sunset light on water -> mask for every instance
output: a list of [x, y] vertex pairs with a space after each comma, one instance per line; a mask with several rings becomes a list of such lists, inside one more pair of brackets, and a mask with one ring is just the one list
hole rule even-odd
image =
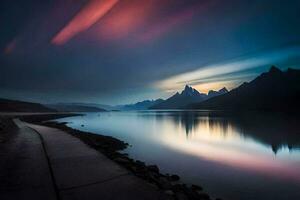
[[[266, 116], [251, 116], [244, 118], [251, 121], [251, 127], [242, 121], [236, 120], [235, 116], [230, 116], [219, 113], [213, 113], [201, 111], [142, 111], [138, 112], [123, 112], [105, 113], [98, 115], [89, 114], [83, 117], [75, 117], [58, 120], [64, 122], [69, 122], [68, 126], [101, 134], [105, 132], [111, 136], [117, 137], [129, 142], [131, 146], [124, 151], [136, 159], [144, 158], [147, 163], [158, 163], [166, 173], [175, 173], [184, 174], [183, 179], [192, 185], [205, 180], [205, 187], [214, 194], [220, 194], [228, 198], [246, 198], [240, 191], [259, 192], [261, 186], [251, 184], [255, 182], [263, 183], [268, 190], [272, 188], [274, 183], [285, 185], [295, 189], [300, 185], [300, 144], [292, 140], [297, 132], [297, 128], [293, 129], [294, 124], [287, 121], [278, 122], [278, 117]], [[291, 133], [280, 139], [286, 141], [279, 144], [274, 140], [267, 141], [263, 133], [277, 135], [289, 125]], [[240, 192], [232, 193], [226, 193], [226, 187], [233, 188]], [[280, 200], [280, 193], [275, 193]]]

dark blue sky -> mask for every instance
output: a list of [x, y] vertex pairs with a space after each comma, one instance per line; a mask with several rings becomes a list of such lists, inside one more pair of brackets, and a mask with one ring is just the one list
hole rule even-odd
[[245, 81], [249, 81], [273, 64], [283, 69], [290, 67], [300, 68], [300, 0], [284, 0], [212, 0], [208, 1], [200, 0], [62, 0], [29, 0], [25, 1], [9, 0], [2, 0], [0, 4], [0, 23], [1, 27], [0, 38], [0, 87], [1, 97], [43, 102], [93, 102], [113, 104], [130, 103], [141, 100], [169, 96], [187, 83], [204, 92], [213, 89], [217, 90], [224, 86], [230, 89]]

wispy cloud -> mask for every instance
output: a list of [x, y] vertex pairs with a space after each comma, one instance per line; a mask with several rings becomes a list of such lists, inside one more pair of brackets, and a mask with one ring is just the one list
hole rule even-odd
[[13, 39], [12, 41], [7, 44], [4, 50], [5, 55], [6, 54], [10, 54], [15, 50], [17, 43], [17, 39]]
[[153, 0], [144, 1], [138, 0], [133, 0], [129, 1], [120, 1], [109, 14], [107, 14], [105, 18], [99, 23], [95, 27], [93, 37], [99, 38], [103, 40], [114, 40], [121, 39], [128, 36], [130, 34], [132, 34], [140, 28], [144, 26], [150, 19], [152, 15], [156, 13], [157, 9], [165, 5], [167, 3], [162, 0], [161, 1]]
[[[199, 69], [192, 71], [176, 75], [160, 81], [155, 83], [154, 86], [167, 91], [173, 90], [177, 90], [181, 88], [186, 84], [194, 85], [200, 87], [199, 85], [203, 85], [209, 83], [212, 85], [217, 85], [211, 83], [225, 82], [232, 85], [232, 83], [238, 80], [247, 80], [247, 77], [252, 77], [257, 74], [242, 74], [243, 71], [265, 66], [270, 65], [281, 63], [295, 57], [300, 57], [300, 46], [295, 46], [265, 53], [262, 53], [245, 57], [240, 58], [225, 62], [221, 63], [215, 64], [199, 67]], [[217, 89], [215, 88], [207, 88], [201, 87], [205, 90], [212, 89]]]
[[212, 4], [213, 3], [203, 3], [202, 1], [199, 3], [192, 3], [184, 5], [178, 9], [172, 10], [177, 5], [179, 1], [165, 0], [132, 0], [128, 1], [121, 1], [104, 17], [99, 20], [88, 33], [87, 37], [92, 40], [99, 40], [102, 42], [124, 40], [128, 47], [134, 47], [155, 41], [157, 39], [161, 38], [176, 28], [177, 28], [192, 20], [195, 15]]
[[138, 38], [138, 42], [145, 43], [150, 42], [166, 34], [175, 28], [179, 26], [188, 20], [191, 19], [196, 12], [196, 8], [199, 6], [193, 6], [179, 12], [177, 12], [172, 15], [168, 16], [164, 19], [163, 19], [159, 22], [155, 23], [147, 28], [143, 33], [139, 34]]
[[79, 33], [89, 28], [99, 20], [110, 10], [114, 7], [114, 5], [120, 0], [91, 0], [85, 5], [69, 23], [52, 39], [52, 43], [58, 45], [64, 44], [66, 42]]

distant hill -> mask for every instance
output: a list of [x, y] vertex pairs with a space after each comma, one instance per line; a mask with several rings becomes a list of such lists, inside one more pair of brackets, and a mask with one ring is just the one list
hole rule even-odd
[[197, 109], [206, 109], [229, 110], [243, 110], [280, 111], [291, 111], [300, 110], [300, 70], [293, 69], [289, 69], [284, 72], [274, 66], [272, 66], [268, 72], [262, 74], [249, 83], [244, 83], [237, 88], [223, 95], [212, 98], [203, 102], [192, 104], [187, 106], [188, 108]]
[[41, 104], [14, 100], [2, 99], [0, 99], [0, 112], [56, 112], [56, 110], [54, 109], [48, 108]]
[[76, 106], [74, 105], [79, 106], [81, 106], [94, 107], [106, 110], [114, 110], [115, 108], [115, 106], [108, 105], [104, 104], [92, 103], [88, 103], [76, 102], [73, 102], [69, 103], [56, 103], [58, 104], [62, 104]]
[[176, 94], [164, 101], [160, 103], [154, 105], [149, 108], [152, 109], [178, 109], [183, 108], [188, 105], [192, 103], [201, 102], [213, 97], [224, 94], [228, 92], [226, 88], [224, 88], [218, 91], [212, 91], [212, 90], [207, 94], [201, 93], [199, 92], [195, 89], [187, 85], [186, 85], [184, 90], [180, 93], [177, 92]]
[[48, 104], [44, 106], [47, 106], [49, 108], [54, 109], [61, 112], [103, 112], [107, 110], [100, 108], [91, 106], [81, 105], [70, 103], [71, 104], [65, 103], [60, 103], [56, 104]]
[[163, 99], [158, 99], [156, 100], [147, 100], [140, 102], [138, 102], [134, 104], [123, 105], [118, 107], [119, 109], [124, 110], [146, 110], [150, 108], [152, 106], [160, 103], [164, 101]]
[[69, 111], [76, 112], [98, 112], [112, 110], [112, 111], [119, 110], [147, 110], [149, 107], [161, 102], [165, 100], [162, 99], [159, 99], [155, 100], [147, 100], [139, 102], [133, 104], [117, 105], [114, 106], [102, 104], [92, 103], [64, 103], [50, 104], [45, 106], [56, 109], [60, 111], [64, 111], [71, 112]]

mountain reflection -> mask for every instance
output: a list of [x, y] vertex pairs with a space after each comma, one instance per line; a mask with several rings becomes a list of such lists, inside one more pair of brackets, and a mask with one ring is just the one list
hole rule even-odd
[[300, 131], [299, 124], [300, 120], [298, 117], [294, 117], [278, 114], [254, 113], [245, 115], [227, 114], [219, 112], [197, 112], [174, 111], [172, 112], [156, 112], [156, 119], [160, 120], [163, 118], [171, 119], [175, 126], [184, 129], [187, 138], [189, 138], [191, 134], [202, 134], [201, 131], [204, 127], [208, 127], [208, 133], [212, 135], [218, 135], [226, 138], [232, 129], [236, 130], [235, 133], [239, 134], [240, 137], [251, 138], [261, 143], [270, 147], [275, 154], [282, 148], [288, 147], [289, 151], [300, 147]]

